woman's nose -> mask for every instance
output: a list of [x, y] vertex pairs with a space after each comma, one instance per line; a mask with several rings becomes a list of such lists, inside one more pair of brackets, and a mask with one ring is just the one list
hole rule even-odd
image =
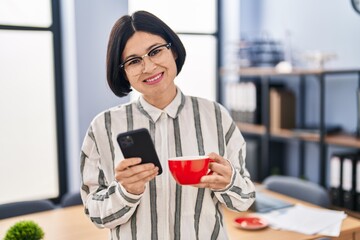
[[156, 64], [152, 62], [150, 58], [148, 57], [144, 57], [143, 60], [143, 73], [150, 72], [151, 72], [156, 68]]

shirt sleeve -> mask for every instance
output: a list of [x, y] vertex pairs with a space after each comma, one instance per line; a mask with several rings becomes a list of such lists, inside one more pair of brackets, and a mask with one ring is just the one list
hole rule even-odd
[[[113, 228], [129, 221], [140, 201], [141, 195], [134, 195], [127, 192], [121, 185], [113, 179], [107, 179], [105, 176], [103, 167], [105, 166], [106, 159], [102, 158], [99, 149], [100, 147], [96, 141], [96, 139], [91, 127], [90, 127], [82, 145], [81, 156], [81, 195], [85, 208], [85, 212], [92, 222], [99, 228]], [[106, 169], [113, 171], [113, 164]]]
[[250, 174], [246, 168], [246, 164], [245, 160], [246, 154], [246, 143], [240, 131], [229, 115], [225, 108], [221, 107], [222, 113], [223, 125], [224, 131], [224, 138], [226, 149], [226, 158], [230, 163], [232, 167], [232, 176], [230, 184], [224, 189], [220, 190], [214, 190], [214, 192], [219, 201], [226, 205], [230, 209], [237, 211], [245, 211], [252, 205], [255, 200], [255, 188], [250, 178]]

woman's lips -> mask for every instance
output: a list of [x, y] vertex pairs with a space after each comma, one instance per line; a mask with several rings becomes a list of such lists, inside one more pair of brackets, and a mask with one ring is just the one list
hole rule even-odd
[[143, 82], [149, 85], [152, 85], [157, 83], [161, 81], [162, 79], [163, 73], [160, 73], [156, 75], [144, 80]]

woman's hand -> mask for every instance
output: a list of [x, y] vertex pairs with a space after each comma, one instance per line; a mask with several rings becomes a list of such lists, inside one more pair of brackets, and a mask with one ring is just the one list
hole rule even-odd
[[199, 184], [194, 185], [195, 187], [204, 188], [209, 188], [217, 190], [223, 189], [229, 185], [231, 181], [232, 173], [232, 168], [229, 162], [219, 155], [215, 153], [211, 153], [210, 155], [209, 153], [208, 157], [214, 161], [210, 163], [210, 169], [213, 173], [210, 174], [202, 177]]
[[150, 163], [145, 164], [141, 164], [141, 158], [130, 158], [122, 160], [116, 167], [115, 170], [115, 177], [116, 181], [120, 183], [129, 193], [138, 195], [143, 193], [145, 191], [145, 187], [146, 183], [153, 179], [157, 176], [159, 169], [154, 164]]

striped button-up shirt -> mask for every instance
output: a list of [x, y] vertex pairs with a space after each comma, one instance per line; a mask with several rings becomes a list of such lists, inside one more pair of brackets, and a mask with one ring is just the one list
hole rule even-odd
[[[164, 110], [156, 108], [148, 103], [141, 97], [136, 101], [113, 108], [101, 113], [95, 117], [90, 126], [84, 140], [81, 153], [81, 193], [86, 213], [94, 224], [100, 227], [110, 228], [111, 239], [122, 239], [126, 240], [135, 239], [143, 240], [152, 239], [170, 240], [217, 239], [227, 239], [221, 208], [221, 204], [235, 211], [245, 211], [253, 202], [255, 197], [254, 186], [245, 167], [245, 140], [224, 107], [217, 103], [201, 98], [186, 96], [179, 90], [175, 98]], [[149, 129], [158, 155], [163, 168], [163, 173], [148, 183], [143, 194], [137, 195], [129, 193], [115, 180], [114, 170], [118, 163], [124, 158], [116, 140], [118, 134], [130, 130], [140, 128], [145, 128]], [[167, 161], [169, 157], [191, 155], [205, 155], [214, 151], [232, 163], [232, 182], [223, 190], [215, 190], [178, 185], [172, 177], [168, 167]]]

